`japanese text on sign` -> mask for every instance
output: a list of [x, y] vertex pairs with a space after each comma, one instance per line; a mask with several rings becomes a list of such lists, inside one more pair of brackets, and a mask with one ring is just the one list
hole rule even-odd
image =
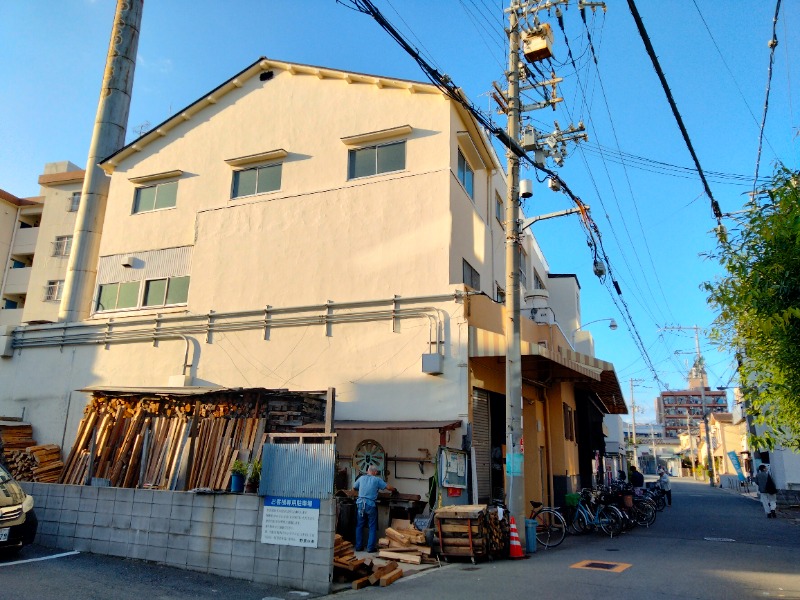
[[266, 496], [264, 500], [264, 508], [262, 524], [262, 543], [317, 548], [320, 500], [316, 499], [297, 498]]

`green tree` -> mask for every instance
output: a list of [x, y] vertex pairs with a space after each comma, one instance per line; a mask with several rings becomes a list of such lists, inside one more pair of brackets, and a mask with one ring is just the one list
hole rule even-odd
[[778, 445], [800, 450], [800, 173], [781, 167], [774, 174], [771, 186], [755, 195], [746, 205], [743, 213], [735, 218], [737, 225], [728, 231], [719, 231], [719, 245], [711, 256], [720, 262], [725, 274], [714, 281], [703, 284], [710, 306], [719, 311], [712, 330], [712, 338], [739, 357], [739, 373], [747, 406], [757, 422], [766, 426], [767, 430], [755, 443], [771, 449]]

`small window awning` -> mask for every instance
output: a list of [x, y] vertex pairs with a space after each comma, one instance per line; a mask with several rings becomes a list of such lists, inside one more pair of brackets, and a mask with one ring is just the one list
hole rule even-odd
[[[572, 381], [577, 389], [584, 389], [596, 394], [608, 414], [627, 414], [628, 412], [613, 364], [569, 349], [552, 350], [542, 345], [521, 341], [522, 375], [523, 380], [542, 382], [549, 380]], [[505, 363], [505, 337], [501, 334], [473, 327], [469, 327], [469, 359], [485, 359]]]

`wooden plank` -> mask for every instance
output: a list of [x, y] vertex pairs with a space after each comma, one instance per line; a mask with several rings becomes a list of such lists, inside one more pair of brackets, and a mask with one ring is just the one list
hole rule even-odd
[[387, 550], [379, 550], [378, 557], [380, 558], [413, 564], [421, 564], [421, 556], [416, 554], [408, 554], [395, 552]]
[[357, 579], [352, 582], [352, 590], [358, 590], [371, 585], [369, 580], [371, 576], [366, 576], [361, 578]]
[[380, 586], [385, 587], [391, 585], [395, 581], [403, 576], [403, 571], [399, 568], [380, 578]]
[[392, 561], [381, 567], [375, 569], [373, 573], [369, 578], [369, 582], [373, 585], [379, 581], [381, 577], [390, 573], [397, 569], [398, 565], [396, 561]]
[[404, 546], [407, 546], [411, 544], [411, 542], [408, 537], [402, 534], [390, 527], [385, 529], [385, 535], [391, 540], [398, 542]]
[[[469, 532], [470, 526], [466, 525], [446, 524], [444, 522], [441, 526], [442, 531], [445, 533], [463, 533], [465, 534]], [[478, 524], [471, 527], [473, 533], [480, 533]]]

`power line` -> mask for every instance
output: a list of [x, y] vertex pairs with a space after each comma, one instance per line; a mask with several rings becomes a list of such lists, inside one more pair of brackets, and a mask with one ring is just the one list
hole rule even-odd
[[642, 40], [656, 72], [658, 76], [684, 140], [693, 159], [697, 170], [704, 187], [705, 191], [711, 202], [712, 211], [718, 222], [722, 220], [722, 212], [717, 201], [714, 198], [690, 139], [669, 87], [641, 18], [636, 7], [634, 0], [628, 0], [628, 4]]
[[775, 50], [778, 44], [776, 32], [781, 0], [777, 0], [773, 22], [772, 38], [768, 44], [770, 51], [767, 82], [766, 87], [764, 109], [760, 129], [755, 171], [753, 186], [753, 195], [756, 194], [762, 148], [763, 139], [769, 104], [769, 100]]

